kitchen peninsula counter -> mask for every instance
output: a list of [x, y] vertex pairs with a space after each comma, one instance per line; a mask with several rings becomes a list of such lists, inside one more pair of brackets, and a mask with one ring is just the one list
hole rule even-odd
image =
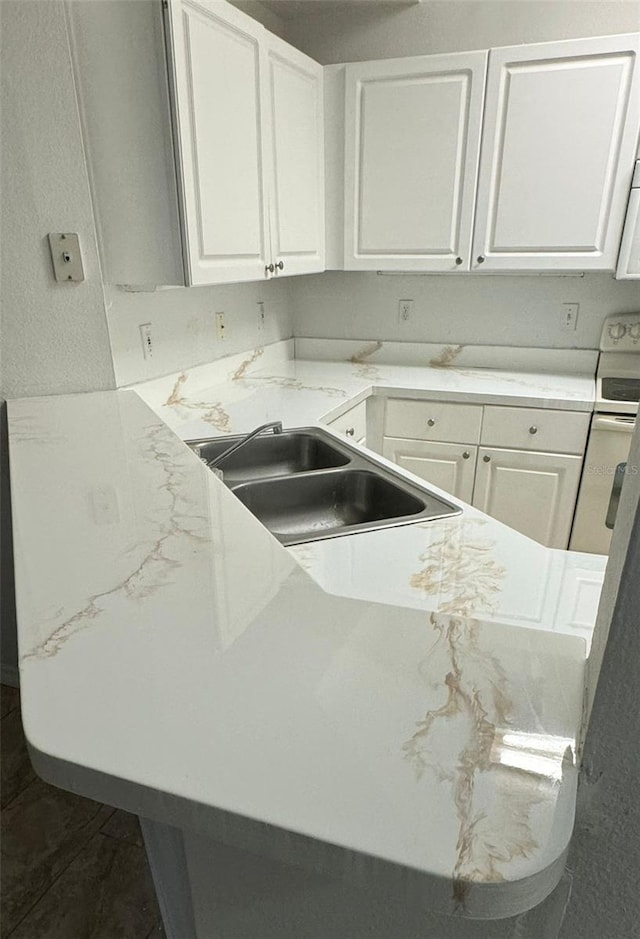
[[[135, 390], [9, 401], [10, 445], [22, 702], [25, 731], [34, 765], [44, 779], [182, 831], [185, 841], [199, 837], [382, 895], [401, 896], [407, 905], [471, 917], [510, 917], [542, 901], [560, 879], [574, 816], [585, 650], [594, 619], [606, 559], [546, 549], [468, 506], [455, 518], [284, 549], [178, 438], [244, 431], [273, 418], [295, 427], [337, 414], [373, 391], [363, 362], [291, 362], [289, 343], [277, 347], [150, 383]], [[535, 395], [530, 377], [523, 380], [525, 403], [573, 401], [577, 410], [590, 408], [588, 377], [543, 375]], [[417, 366], [390, 366], [374, 382], [419, 391]], [[503, 402], [513, 384], [505, 374], [495, 393]]]

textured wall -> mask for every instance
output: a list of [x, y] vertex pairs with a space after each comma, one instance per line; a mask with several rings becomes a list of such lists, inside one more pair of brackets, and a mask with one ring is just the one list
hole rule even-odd
[[286, 25], [278, 14], [277, 9], [277, 5], [266, 5], [259, 0], [229, 0], [232, 4], [243, 12], [251, 16], [260, 22], [269, 30], [282, 38], [286, 39]]
[[[3, 398], [113, 388], [115, 384], [104, 306], [93, 219], [77, 113], [62, 3], [49, 0], [26, 2], [4, 0], [0, 4], [1, 109], [2, 273], [0, 308], [2, 327], [0, 392]], [[0, 623], [2, 673], [6, 680], [16, 668], [16, 649], [7, 452], [3, 407], [0, 416], [0, 543], [2, 573]], [[86, 280], [83, 284], [62, 285], [54, 282], [46, 236], [49, 231], [78, 231], [83, 249]]]
[[[323, 64], [484, 48], [506, 45], [629, 32], [640, 29], [640, 2], [634, 0], [480, 0], [428, 0], [408, 6], [377, 3], [350, 3], [316, 4], [312, 1], [299, 5], [301, 12], [287, 22], [287, 39]], [[276, 0], [269, 5], [277, 10], [279, 4]]]
[[[598, 348], [602, 320], [609, 314], [640, 309], [640, 290], [636, 282], [617, 282], [609, 274], [590, 274], [583, 277], [484, 275], [379, 276], [374, 273], [332, 272], [319, 275], [296, 278], [292, 288], [296, 335], [301, 336], [554, 347]], [[559, 328], [563, 302], [580, 302], [577, 331], [567, 332]], [[414, 300], [410, 322], [398, 323], [398, 299]]]
[[[74, 92], [63, 5], [57, 0], [4, 0], [0, 4], [2, 53], [2, 312], [2, 376], [4, 397], [59, 393], [110, 388], [115, 385], [106, 321], [92, 210]], [[53, 231], [74, 231], [80, 234], [86, 277], [82, 284], [57, 284], [53, 278], [46, 233]]]
[[0, 678], [3, 683], [17, 684], [17, 648], [14, 583], [13, 578], [13, 556], [10, 496], [7, 451], [6, 403], [0, 399]]

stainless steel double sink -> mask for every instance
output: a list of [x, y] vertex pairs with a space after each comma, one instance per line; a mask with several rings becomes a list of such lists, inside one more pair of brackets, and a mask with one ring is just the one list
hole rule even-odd
[[[244, 505], [286, 546], [393, 526], [403, 525], [460, 514], [459, 508], [370, 458], [355, 447], [338, 440], [318, 427], [304, 427], [252, 438], [221, 462], [220, 468], [224, 482]], [[215, 460], [243, 437], [220, 437], [185, 441], [206, 464]]]

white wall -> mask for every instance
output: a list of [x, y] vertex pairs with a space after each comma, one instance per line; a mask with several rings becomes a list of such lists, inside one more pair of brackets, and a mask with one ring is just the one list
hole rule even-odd
[[229, 0], [233, 5], [245, 13], [262, 23], [267, 29], [286, 40], [286, 26], [277, 12], [277, 7], [272, 6], [267, 6], [259, 0]]
[[[629, 32], [640, 29], [640, 2], [636, 0], [428, 0], [409, 6], [375, 3], [317, 3], [310, 1], [299, 5], [303, 11], [287, 22], [287, 39], [323, 64], [484, 48], [506, 45]], [[277, 11], [279, 3], [275, 0], [270, 6]]]
[[[295, 334], [299, 336], [410, 341], [572, 348], [598, 348], [602, 320], [607, 314], [640, 310], [640, 288], [636, 282], [617, 282], [609, 274], [588, 274], [583, 277], [484, 275], [477, 274], [380, 276], [375, 273], [332, 272], [319, 275], [295, 278], [292, 285], [295, 316]], [[559, 328], [563, 302], [579, 302], [580, 308], [576, 332], [567, 332]], [[411, 318], [407, 324], [398, 322], [398, 303], [400, 299], [413, 299]]]
[[[164, 375], [281, 339], [289, 339], [293, 334], [293, 321], [290, 291], [285, 280], [214, 287], [172, 288], [146, 293], [133, 293], [114, 287], [107, 287], [108, 319], [117, 382], [119, 386]], [[152, 323], [153, 358], [145, 360], [143, 356], [139, 324]], [[225, 312], [225, 340], [221, 341], [216, 338], [215, 312]], [[259, 300], [264, 302], [264, 329], [259, 329]]]
[[[11, 397], [113, 388], [115, 383], [107, 329], [92, 209], [72, 78], [71, 64], [62, 4], [58, 2], [25, 2], [5, 0], [0, 5], [2, 33], [2, 275], [2, 376], [4, 397]], [[79, 232], [86, 278], [81, 284], [57, 284], [53, 277], [46, 233], [60, 231]]]

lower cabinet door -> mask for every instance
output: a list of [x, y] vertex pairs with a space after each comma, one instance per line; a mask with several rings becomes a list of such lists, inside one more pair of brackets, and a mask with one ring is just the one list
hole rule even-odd
[[366, 413], [367, 402], [364, 401], [351, 408], [342, 415], [329, 423], [330, 428], [337, 433], [345, 435], [350, 442], [364, 445], [366, 442], [366, 422], [367, 418]]
[[477, 450], [477, 446], [426, 441], [384, 436], [383, 441], [383, 456], [428, 482], [469, 503], [472, 497]]
[[582, 466], [581, 456], [480, 447], [478, 453], [476, 476], [472, 504], [489, 515], [549, 547], [567, 548]]

